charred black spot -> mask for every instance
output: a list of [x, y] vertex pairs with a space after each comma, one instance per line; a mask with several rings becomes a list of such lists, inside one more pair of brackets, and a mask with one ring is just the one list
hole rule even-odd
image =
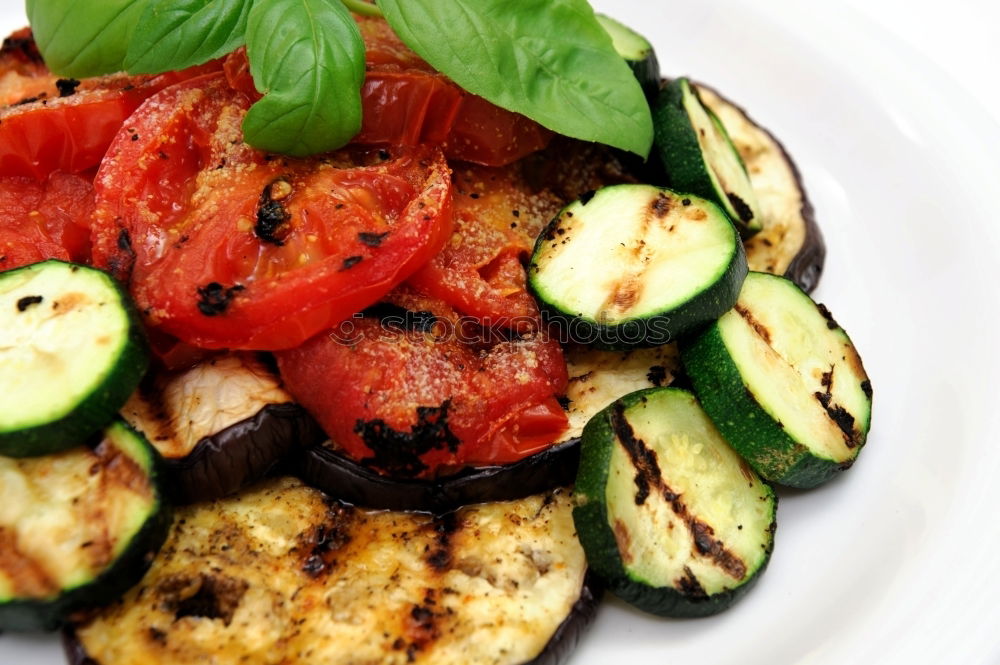
[[275, 196], [275, 188], [291, 189], [287, 180], [280, 178], [266, 185], [260, 197], [257, 213], [257, 222], [254, 228], [255, 235], [263, 241], [281, 247], [292, 230], [288, 222], [291, 218], [282, 201], [288, 196], [288, 190], [281, 196]]
[[129, 234], [126, 229], [121, 229], [117, 239], [117, 245], [119, 249], [133, 256], [134, 256], [134, 252], [132, 248]]
[[663, 218], [669, 213], [673, 199], [661, 192], [652, 203], [650, 206], [654, 215], [658, 218]]
[[665, 366], [661, 365], [655, 365], [650, 367], [647, 375], [647, 379], [653, 386], [658, 387], [663, 386], [667, 376], [667, 370]]
[[19, 36], [11, 36], [4, 39], [0, 48], [0, 55], [14, 55], [19, 56], [29, 61], [37, 63], [42, 63], [43, 59], [30, 32], [27, 36], [23, 37]]
[[832, 391], [834, 372], [834, 366], [831, 366], [830, 371], [822, 373], [821, 381], [821, 385], [825, 388], [825, 392], [829, 395]]
[[211, 282], [205, 286], [196, 288], [199, 299], [197, 305], [200, 312], [206, 316], [215, 316], [225, 313], [236, 294], [245, 289], [245, 287], [238, 284], [228, 288], [217, 282]]
[[684, 566], [684, 575], [675, 581], [676, 588], [685, 596], [692, 599], [706, 599], [708, 595], [696, 577], [688, 566]]
[[681, 202], [683, 206], [687, 207], [691, 205], [692, 202], [690, 198], [683, 198]]
[[860, 387], [863, 392], [870, 401], [873, 395], [872, 385], [870, 381], [867, 379], [861, 382]]
[[636, 470], [634, 481], [637, 488], [635, 499], [636, 505], [643, 505], [648, 498], [651, 486], [659, 487], [662, 483], [661, 472], [655, 452], [649, 448], [641, 439], [636, 438], [634, 430], [625, 415], [625, 408], [623, 402], [619, 401], [612, 406], [611, 415], [611, 427], [628, 454]]
[[826, 306], [822, 304], [817, 304], [818, 309], [821, 314], [826, 320], [828, 329], [837, 329], [839, 326]]
[[857, 446], [859, 434], [855, 431], [854, 427], [855, 419], [845, 408], [838, 404], [832, 404], [832, 396], [828, 393], [817, 392], [813, 394], [823, 407], [831, 419], [844, 434], [846, 445], [850, 448]]
[[354, 430], [362, 439], [367, 447], [373, 451], [373, 456], [361, 460], [362, 464], [396, 475], [407, 477], [416, 476], [428, 468], [421, 460], [421, 456], [433, 450], [447, 449], [452, 452], [456, 452], [460, 442], [448, 426], [448, 411], [451, 405], [450, 400], [446, 400], [438, 407], [421, 406], [415, 409], [416, 420], [409, 432], [397, 430], [385, 423], [384, 419], [357, 420]]
[[568, 410], [571, 401], [569, 397], [564, 395], [557, 396], [557, 401], [564, 410]]
[[158, 591], [164, 597], [163, 606], [168, 611], [174, 613], [176, 619], [187, 617], [197, 617], [211, 619], [221, 619], [228, 626], [241, 600], [249, 585], [246, 581], [219, 575], [202, 574], [194, 577], [175, 576], [167, 579], [160, 585]]
[[382, 233], [364, 232], [360, 232], [358, 235], [360, 242], [367, 246], [375, 248], [379, 247], [390, 232], [387, 231]]
[[16, 305], [18, 312], [25, 312], [29, 307], [42, 303], [44, 299], [41, 295], [36, 296], [28, 296], [20, 298], [17, 302]]
[[[448, 513], [436, 518], [433, 523], [433, 528], [436, 534], [435, 542], [437, 547], [430, 551], [426, 558], [427, 563], [437, 572], [445, 572], [450, 566], [452, 561], [451, 544], [451, 538], [458, 528], [459, 524], [455, 513]], [[429, 604], [433, 604], [432, 598]]]
[[731, 192], [726, 193], [728, 199], [742, 222], [747, 223], [754, 219], [754, 215], [752, 210], [746, 202], [737, 195]]
[[595, 194], [595, 190], [591, 189], [583, 193], [579, 198], [581, 205], [587, 205], [591, 201]]
[[58, 90], [60, 97], [65, 97], [73, 95], [80, 84], [80, 81], [74, 78], [58, 78], [55, 84]]
[[44, 93], [40, 93], [42, 94], [36, 96], [26, 97], [12, 103], [11, 106], [16, 106], [25, 105], [39, 101], [45, 99], [47, 95]]
[[336, 565], [335, 554], [351, 541], [349, 525], [354, 513], [354, 509], [348, 506], [332, 502], [327, 509], [327, 523], [317, 526], [308, 539], [307, 543], [310, 547], [308, 555], [302, 565], [302, 570], [311, 577], [315, 578], [328, 571]]
[[154, 627], [150, 627], [148, 630], [149, 638], [154, 642], [161, 644], [166, 644], [167, 638], [167, 633], [159, 628]]
[[350, 269], [359, 263], [363, 260], [363, 256], [355, 255], [356, 256], [351, 256], [344, 259], [341, 266], [340, 271], [345, 271]]

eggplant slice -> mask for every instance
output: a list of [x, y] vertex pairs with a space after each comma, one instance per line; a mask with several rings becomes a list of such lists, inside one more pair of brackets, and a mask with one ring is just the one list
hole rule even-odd
[[77, 625], [67, 641], [71, 663], [131, 664], [148, 663], [309, 663], [460, 664], [473, 663], [554, 665], [565, 657], [593, 615], [598, 598], [572, 521], [572, 494], [564, 489], [508, 503], [481, 504], [439, 517], [418, 513], [367, 511], [343, 505], [291, 478], [277, 478], [235, 497], [180, 509], [169, 538], [143, 581], [119, 602]]
[[293, 449], [320, 441], [324, 435], [315, 421], [282, 387], [281, 379], [255, 354], [231, 354], [209, 358], [189, 369], [178, 372], [150, 372], [120, 412], [133, 427], [144, 433], [164, 458], [172, 498], [180, 503], [208, 500], [231, 494], [263, 477]]
[[697, 90], [700, 98], [722, 121], [745, 164], [762, 211], [763, 229], [744, 243], [750, 271], [767, 272], [786, 276], [807, 292], [811, 292], [819, 282], [825, 258], [825, 243], [815, 219], [814, 209], [807, 196], [799, 170], [780, 142], [767, 130], [756, 123], [744, 110], [705, 85], [697, 84]]
[[646, 388], [668, 385], [680, 369], [676, 346], [671, 344], [654, 348], [629, 351], [603, 351], [573, 346], [566, 353], [570, 379], [566, 407], [569, 418], [569, 428], [560, 443], [511, 465], [468, 468], [458, 473], [433, 480], [391, 478], [377, 473], [342, 454], [331, 440], [308, 448], [295, 461], [295, 473], [306, 482], [345, 502], [365, 507], [393, 510], [416, 510], [440, 513], [473, 503], [511, 500], [570, 484], [575, 477], [579, 458], [579, 437], [588, 419], [622, 395]]

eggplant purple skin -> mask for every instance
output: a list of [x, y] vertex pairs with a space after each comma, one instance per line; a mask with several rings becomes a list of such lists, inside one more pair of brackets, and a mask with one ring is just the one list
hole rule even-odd
[[303, 450], [293, 463], [294, 473], [305, 482], [337, 499], [359, 506], [378, 509], [420, 511], [438, 514], [452, 510], [467, 504], [518, 499], [572, 483], [575, 477], [579, 458], [579, 439], [572, 439], [553, 446], [512, 464], [500, 466], [471, 467], [456, 474], [434, 480], [416, 479], [395, 479], [381, 475], [324, 445], [313, 446]]
[[319, 442], [325, 437], [319, 425], [305, 409], [293, 403], [267, 405], [254, 415], [200, 440], [188, 455], [180, 458], [166, 458], [164, 462], [170, 496], [175, 503], [190, 503], [211, 500], [232, 494], [266, 476], [297, 448]]
[[584, 633], [596, 618], [597, 610], [603, 596], [604, 588], [602, 580], [592, 571], [588, 569], [585, 577], [580, 596], [574, 604], [569, 613], [561, 623], [540, 654], [522, 665], [559, 665], [565, 662], [576, 647]]
[[[588, 570], [585, 576], [580, 595], [541, 652], [534, 658], [520, 665], [562, 665], [574, 651], [582, 636], [593, 622], [603, 595], [604, 589], [603, 583], [596, 574]], [[85, 648], [76, 635], [72, 627], [67, 626], [62, 632], [62, 645], [69, 665], [103, 665], [88, 655]]]

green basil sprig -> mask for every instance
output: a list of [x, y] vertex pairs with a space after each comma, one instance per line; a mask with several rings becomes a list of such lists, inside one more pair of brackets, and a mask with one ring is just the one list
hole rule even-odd
[[376, 0], [377, 6], [354, 0], [27, 0], [27, 9], [37, 43], [50, 68], [58, 74], [77, 77], [101, 75], [125, 69], [132, 73], [154, 73], [201, 64], [245, 44], [255, 85], [265, 96], [250, 109], [243, 125], [247, 142], [264, 150], [301, 156], [334, 150], [348, 142], [361, 127], [360, 89], [364, 79], [364, 43], [348, 9], [371, 14], [381, 11], [402, 40], [428, 62], [465, 89], [507, 109], [518, 112], [559, 133], [584, 140], [595, 141], [647, 156], [653, 140], [650, 110], [640, 88], [585, 0]]

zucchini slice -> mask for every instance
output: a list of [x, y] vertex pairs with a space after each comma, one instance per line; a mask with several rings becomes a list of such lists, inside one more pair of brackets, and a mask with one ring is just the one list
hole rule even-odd
[[690, 192], [715, 202], [729, 215], [744, 237], [750, 237], [762, 228], [762, 217], [757, 197], [741, 157], [729, 136], [726, 128], [714, 112], [703, 104], [696, 89], [687, 78], [677, 78], [661, 90], [653, 109], [656, 148], [669, 178], [670, 186], [678, 190]]
[[616, 595], [648, 612], [673, 617], [707, 616], [724, 610], [745, 594], [766, 566], [774, 541], [776, 496], [728, 445], [690, 392], [675, 388], [659, 388], [635, 392], [616, 401], [587, 424], [583, 435], [574, 520], [590, 565]]
[[537, 240], [528, 273], [528, 285], [551, 320], [567, 325], [569, 339], [607, 349], [661, 345], [714, 321], [734, 303], [747, 270], [743, 247], [729, 219], [716, 205], [704, 199], [648, 185], [623, 184], [603, 188], [567, 206], [557, 215]]
[[263, 477], [293, 450], [321, 441], [325, 437], [315, 420], [285, 391], [280, 378], [259, 356], [249, 353], [234, 353], [209, 358], [183, 371], [156, 370], [147, 375], [122, 409], [121, 414], [134, 427], [144, 433], [164, 458], [169, 490], [172, 500], [185, 503], [208, 500], [231, 494]]
[[438, 665], [552, 663], [545, 656], [572, 645], [573, 637], [591, 618], [597, 596], [588, 581], [586, 559], [574, 533], [571, 495], [564, 490], [507, 503], [482, 504], [437, 517], [428, 514], [362, 510], [338, 503], [292, 479], [279, 477], [233, 498], [181, 508], [168, 541], [140, 586], [127, 593], [123, 600], [76, 627], [72, 662], [186, 664], [260, 662], [293, 664], [432, 663]]
[[83, 446], [48, 456], [26, 459], [0, 457], [0, 628], [14, 630], [54, 629], [75, 610], [109, 603], [140, 579], [165, 538], [169, 524], [169, 514], [161, 498], [158, 455], [146, 440], [123, 422], [115, 420], [91, 446]]
[[809, 293], [819, 282], [825, 258], [825, 244], [798, 168], [780, 142], [767, 130], [758, 124], [742, 109], [711, 88], [697, 83], [698, 95], [704, 104], [720, 118], [743, 160], [760, 206], [762, 230], [744, 243], [750, 270], [785, 275]]
[[612, 39], [613, 45], [616, 51], [627, 63], [646, 94], [647, 98], [653, 98], [659, 89], [661, 81], [660, 68], [654, 48], [646, 38], [618, 21], [606, 15], [596, 14], [597, 20]]
[[763, 477], [780, 484], [803, 488], [816, 486], [854, 463], [870, 428], [872, 387], [859, 356], [845, 331], [839, 327], [826, 308], [815, 303], [789, 279], [764, 273], [750, 273], [734, 309], [698, 336], [681, 344], [682, 361], [700, 400], [726, 439]]
[[0, 382], [6, 395], [0, 406], [0, 454], [15, 457], [42, 455], [74, 447], [108, 423], [135, 388], [146, 369], [148, 358], [141, 327], [126, 294], [108, 274], [87, 267], [51, 260], [0, 273], [0, 310], [5, 324], [0, 328]]

